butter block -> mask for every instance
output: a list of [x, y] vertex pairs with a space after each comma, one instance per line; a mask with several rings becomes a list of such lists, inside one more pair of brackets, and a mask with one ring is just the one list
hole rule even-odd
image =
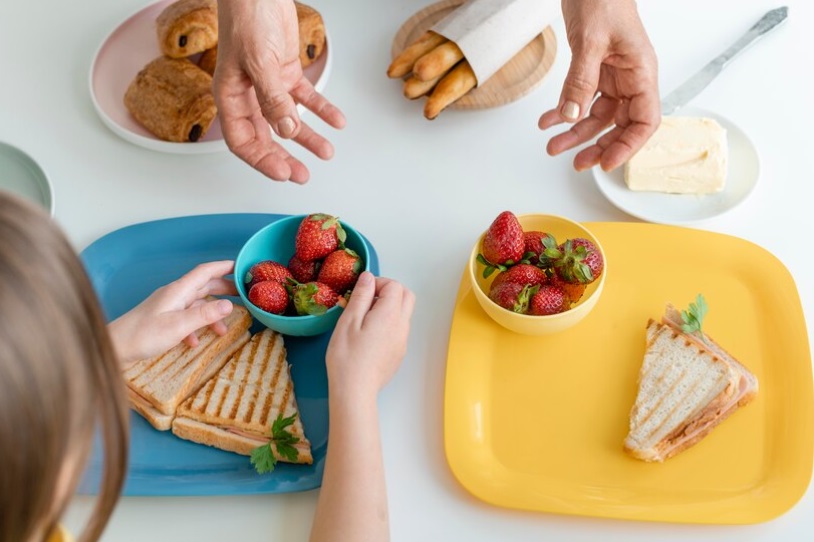
[[665, 116], [657, 130], [644, 146], [625, 164], [624, 173], [625, 183], [631, 191], [651, 191], [678, 194], [708, 194], [721, 192], [726, 185], [728, 152], [726, 130], [714, 119], [698, 117]]

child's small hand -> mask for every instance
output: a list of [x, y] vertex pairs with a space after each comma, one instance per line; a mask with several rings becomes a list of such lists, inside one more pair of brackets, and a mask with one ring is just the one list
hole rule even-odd
[[374, 396], [392, 378], [405, 355], [410, 322], [415, 300], [414, 294], [398, 282], [385, 278], [375, 278], [370, 272], [364, 272], [358, 279], [347, 305], [337, 324], [330, 341], [326, 356], [330, 393]]
[[205, 301], [206, 297], [212, 295], [237, 295], [233, 281], [223, 278], [234, 269], [234, 261], [216, 261], [199, 265], [177, 280], [158, 289], [137, 306], [112, 322], [108, 326], [115, 347], [120, 359], [124, 363], [153, 356], [162, 353], [182, 341], [193, 347], [198, 345], [197, 330], [209, 325], [218, 334], [224, 334], [226, 329], [222, 319], [232, 312], [232, 303], [228, 300]]

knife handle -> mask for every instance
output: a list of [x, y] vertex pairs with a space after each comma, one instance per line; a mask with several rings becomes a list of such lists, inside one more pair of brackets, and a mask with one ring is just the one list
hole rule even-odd
[[718, 57], [713, 62], [718, 63], [722, 69], [731, 62], [738, 54], [742, 52], [760, 38], [788, 18], [788, 6], [778, 8], [774, 9], [768, 12], [759, 20], [738, 40]]

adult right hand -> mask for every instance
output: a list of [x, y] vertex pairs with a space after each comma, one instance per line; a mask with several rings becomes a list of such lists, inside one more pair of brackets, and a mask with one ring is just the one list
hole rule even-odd
[[232, 152], [251, 166], [273, 180], [306, 183], [310, 175], [306, 166], [273, 139], [272, 131], [280, 138], [292, 140], [322, 159], [331, 159], [334, 151], [332, 144], [300, 119], [296, 106], [301, 104], [331, 126], [340, 130], [345, 124], [345, 118], [341, 111], [315, 90], [311, 82], [304, 76], [299, 59], [299, 35], [296, 9], [293, 0], [220, 0], [218, 4], [219, 20], [218, 56], [213, 84], [213, 88], [225, 141]]

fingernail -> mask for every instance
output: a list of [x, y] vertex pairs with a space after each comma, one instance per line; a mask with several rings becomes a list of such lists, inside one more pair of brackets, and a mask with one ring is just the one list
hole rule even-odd
[[286, 117], [279, 121], [278, 126], [278, 133], [281, 137], [288, 138], [292, 136], [294, 132], [296, 125], [293, 119], [289, 117]]
[[579, 117], [580, 112], [580, 108], [578, 104], [571, 101], [566, 101], [561, 109], [561, 113], [563, 117], [570, 121], [576, 121]]
[[373, 279], [373, 274], [367, 271], [363, 271], [360, 275], [357, 281], [359, 283], [365, 285], [371, 283]]

